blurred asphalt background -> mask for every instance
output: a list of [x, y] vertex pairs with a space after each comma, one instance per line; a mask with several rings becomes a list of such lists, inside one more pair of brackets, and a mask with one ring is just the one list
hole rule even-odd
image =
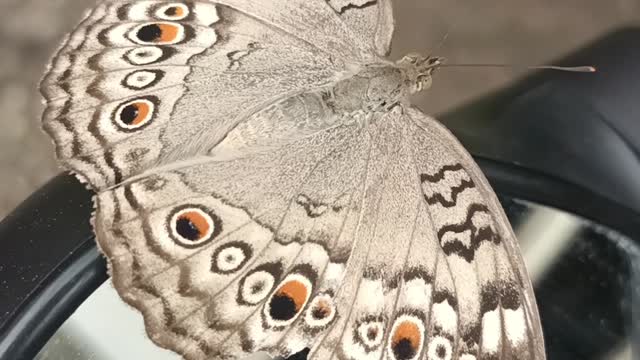
[[[450, 32], [447, 40], [436, 55], [447, 57], [451, 63], [483, 63], [532, 64], [547, 63], [614, 29], [629, 25], [640, 25], [640, 0], [396, 0], [395, 7], [397, 25], [392, 58], [397, 58], [409, 51], [429, 52], [440, 42], [445, 33]], [[54, 163], [51, 142], [40, 130], [39, 122], [42, 106], [37, 84], [49, 58], [66, 32], [70, 31], [79, 20], [84, 9], [94, 4], [93, 0], [0, 0], [0, 219], [10, 212], [18, 203], [59, 171]], [[418, 103], [427, 113], [437, 113], [461, 104], [487, 92], [505, 85], [522, 75], [521, 71], [510, 69], [446, 69], [438, 73], [431, 90], [422, 94]]]

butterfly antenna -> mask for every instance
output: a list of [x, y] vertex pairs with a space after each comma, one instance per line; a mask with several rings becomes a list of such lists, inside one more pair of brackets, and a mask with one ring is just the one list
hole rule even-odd
[[523, 68], [533, 70], [554, 70], [571, 72], [588, 73], [592, 73], [597, 71], [596, 67], [590, 66], [584, 66], [568, 67], [558, 66], [544, 65], [536, 66], [522, 65], [524, 66], [501, 64], [458, 64], [444, 63], [439, 66], [442, 67], [481, 67], [504, 68]]
[[451, 28], [449, 28], [443, 36], [435, 48], [433, 52], [436, 53], [438, 53], [441, 49], [445, 43], [448, 38], [451, 31]]
[[442, 48], [448, 39], [451, 33], [458, 25], [458, 23], [454, 23], [454, 24], [448, 27], [447, 30], [441, 39], [432, 52], [433, 54], [437, 54]]

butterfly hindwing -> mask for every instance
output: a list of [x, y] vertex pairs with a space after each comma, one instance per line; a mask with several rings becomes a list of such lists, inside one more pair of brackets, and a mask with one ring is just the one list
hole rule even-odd
[[[448, 305], [456, 311], [458, 335], [453, 337], [451, 348], [455, 358], [466, 359], [498, 358], [544, 359], [544, 348], [534, 296], [515, 237], [494, 192], [470, 156], [445, 127], [413, 107], [407, 111], [410, 120], [415, 162], [425, 202], [428, 208], [434, 233], [442, 251], [436, 269], [436, 281], [438, 272], [447, 271], [453, 280], [454, 297], [447, 294], [450, 300]], [[435, 303], [431, 308], [432, 317], [450, 310], [438, 311]]]
[[336, 314], [333, 298], [351, 253], [353, 233], [359, 220], [366, 162], [371, 142], [361, 128], [352, 125], [347, 128], [335, 128], [291, 143], [287, 146], [265, 154], [254, 154], [230, 160], [209, 162], [177, 171], [150, 175], [99, 195], [95, 222], [99, 244], [110, 260], [114, 284], [124, 299], [143, 312], [151, 337], [159, 344], [177, 351], [189, 359], [202, 359], [225, 355], [239, 358], [255, 351], [268, 350], [276, 354], [294, 353], [310, 345], [314, 336], [330, 326]]
[[[382, 183], [369, 190], [379, 192], [382, 200], [379, 215], [367, 215], [376, 222], [375, 231], [369, 234], [370, 248], [360, 268], [348, 272], [338, 294], [346, 295], [344, 306], [338, 308], [347, 311], [325, 337], [311, 349], [310, 356], [315, 359], [383, 359], [404, 360], [417, 359], [442, 360], [509, 359], [544, 359], [543, 342], [533, 294], [511, 229], [490, 187], [467, 153], [444, 127], [414, 108], [406, 109], [398, 125], [403, 131], [392, 141], [401, 144], [388, 160], [392, 164]], [[363, 251], [352, 255], [352, 261], [363, 255]]]
[[[364, 129], [357, 124], [338, 127], [296, 140], [277, 150], [200, 164], [176, 172], [155, 174], [102, 194], [95, 227], [109, 229], [97, 239], [111, 260], [115, 283], [122, 296], [144, 312], [154, 340], [191, 358], [235, 356], [266, 350], [275, 355], [289, 355], [310, 346], [313, 359], [500, 359], [509, 354], [524, 359], [542, 359], [542, 341], [534, 301], [511, 231], [490, 188], [469, 157], [442, 126], [415, 109], [398, 108], [377, 120], [377, 125]], [[204, 226], [214, 239], [202, 240], [202, 246], [184, 247], [176, 220]]]

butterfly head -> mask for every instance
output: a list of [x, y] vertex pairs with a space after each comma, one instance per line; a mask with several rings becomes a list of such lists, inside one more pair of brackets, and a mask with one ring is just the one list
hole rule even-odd
[[432, 75], [438, 67], [439, 67], [444, 63], [445, 59], [441, 57], [431, 56], [423, 56], [419, 54], [412, 53], [405, 56], [397, 62], [398, 66], [404, 69], [407, 76], [407, 80], [409, 83], [410, 92], [414, 94], [430, 87], [432, 80]]

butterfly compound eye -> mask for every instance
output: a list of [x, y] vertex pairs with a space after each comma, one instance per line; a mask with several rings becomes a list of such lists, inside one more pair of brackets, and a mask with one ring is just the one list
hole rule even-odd
[[187, 207], [176, 210], [171, 217], [170, 224], [170, 232], [175, 242], [182, 247], [191, 248], [199, 247], [213, 240], [222, 230], [222, 224], [218, 217], [213, 214], [198, 207]]

